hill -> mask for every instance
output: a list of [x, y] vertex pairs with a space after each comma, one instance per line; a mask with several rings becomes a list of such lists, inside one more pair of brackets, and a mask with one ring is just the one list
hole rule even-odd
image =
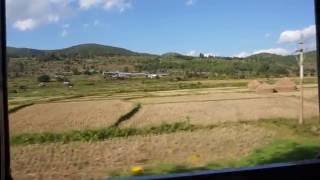
[[126, 55], [136, 55], [140, 54], [123, 48], [121, 48], [110, 46], [95, 44], [80, 44], [82, 45], [78, 45], [63, 49], [58, 50], [48, 51], [50, 54], [50, 52], [54, 52], [59, 54], [63, 54], [67, 56], [70, 56], [79, 55], [83, 57], [84, 56], [99, 56]]
[[39, 50], [35, 49], [23, 48], [7, 47], [8, 56], [11, 57], [15, 58], [20, 57], [37, 57], [47, 55], [68, 56], [68, 57], [73, 56], [87, 57], [96, 56], [107, 56], [122, 55], [126, 56], [139, 55], [139, 53], [128, 50], [127, 49], [110, 46], [95, 44], [82, 44], [78, 45], [62, 49], [52, 50]]
[[258, 53], [260, 54], [256, 54], [246, 57], [249, 58], [278, 58], [282, 56], [283, 55], [279, 55], [270, 53]]
[[[96, 44], [83, 44], [57, 50], [40, 50], [24, 48], [16, 48], [8, 47], [8, 54], [11, 59], [9, 66], [9, 72], [14, 77], [22, 75], [29, 75], [47, 73], [53, 74], [63, 71], [74, 71], [76, 74], [88, 72], [89, 70], [97, 72], [106, 71], [146, 72], [155, 73], [166, 73], [189, 78], [195, 77], [216, 78], [247, 78], [251, 77], [294, 76], [299, 75], [298, 56], [290, 55], [284, 56], [266, 53], [256, 54], [245, 58], [225, 57], [196, 57], [188, 56], [173, 52], [163, 54], [161, 56], [143, 53], [139, 53], [122, 48], [115, 47]], [[305, 59], [304, 64], [306, 75], [315, 75], [316, 71], [316, 51], [305, 52]]]
[[7, 47], [7, 53], [8, 57], [16, 58], [21, 57], [29, 57], [40, 56], [45, 54], [45, 51], [35, 49], [25, 48], [19, 48], [11, 47]]

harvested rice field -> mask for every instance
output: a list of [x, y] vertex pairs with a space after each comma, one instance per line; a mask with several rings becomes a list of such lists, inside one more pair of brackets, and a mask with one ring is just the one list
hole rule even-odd
[[[292, 139], [304, 142], [304, 136], [297, 135], [296, 126], [283, 125], [278, 118], [284, 118], [288, 124], [295, 123], [298, 116], [299, 96], [299, 91], [270, 94], [259, 94], [240, 87], [227, 87], [223, 88], [211, 88], [133, 93], [123, 93], [90, 96], [81, 97], [74, 99], [62, 99], [57, 101], [30, 105], [10, 114], [11, 137], [32, 138], [34, 132], [40, 137], [39, 141], [28, 143], [18, 143], [11, 146], [13, 179], [99, 179], [110, 176], [126, 174], [134, 166], [140, 166], [146, 169], [158, 170], [164, 167], [160, 172], [170, 173], [172, 165], [190, 168], [205, 167], [210, 163], [225, 164], [225, 167], [230, 167], [229, 162], [237, 162], [259, 150], [270, 146], [277, 139]], [[72, 131], [97, 130], [107, 127], [109, 135], [106, 139], [91, 140], [90, 137], [100, 136], [107, 132], [99, 131], [91, 131], [79, 140], [63, 141], [45, 141], [48, 133], [73, 136]], [[305, 88], [305, 119], [311, 119], [317, 116], [317, 89], [313, 86]], [[319, 144], [317, 140], [320, 133], [320, 126], [306, 125], [302, 131], [306, 132], [313, 131], [311, 137], [313, 142]], [[185, 122], [194, 129], [185, 128], [184, 124], [174, 124], [178, 122]], [[129, 130], [145, 133], [131, 135]], [[122, 136], [118, 136], [121, 131], [113, 131], [115, 129], [125, 132]], [[284, 148], [280, 143], [280, 150], [291, 150]], [[258, 157], [258, 162], [266, 157]], [[117, 127], [109, 128], [118, 123]], [[271, 150], [278, 153], [279, 149]], [[49, 135], [49, 140], [54, 137]], [[248, 165], [253, 165], [250, 160]], [[158, 131], [148, 131], [154, 129]]]
[[[232, 92], [224, 93], [215, 92], [202, 95], [195, 95], [167, 97], [156, 97], [137, 99], [133, 101], [142, 103], [142, 108], [134, 117], [122, 124], [125, 127], [140, 127], [154, 125], [156, 124], [169, 123], [180, 121], [189, 121], [193, 124], [199, 124], [204, 125], [215, 124], [223, 122], [233, 122], [251, 120], [255, 120], [273, 118], [297, 118], [299, 111], [299, 92], [275, 94], [260, 94], [244, 92], [245, 93], [236, 93]], [[315, 88], [310, 88], [305, 91], [306, 96], [304, 114], [307, 119], [318, 115], [318, 108], [317, 101], [309, 101], [309, 99], [314, 99], [317, 93]]]
[[113, 171], [129, 170], [133, 165], [141, 165], [145, 167], [151, 167], [163, 162], [177, 164], [183, 164], [193, 166], [197, 166], [206, 164], [210, 162], [217, 162], [227, 160], [235, 160], [250, 153], [254, 149], [260, 147], [271, 142], [272, 138], [276, 136], [279, 132], [253, 125], [243, 125], [237, 126], [224, 126], [215, 128], [211, 130], [204, 130], [192, 132], [181, 132], [172, 134], [168, 134], [149, 136], [140, 136], [109, 140], [101, 142], [77, 142], [65, 144], [60, 143], [22, 146], [13, 146], [12, 151], [12, 163], [13, 176], [17, 179], [78, 179], [101, 178], [108, 175]]
[[95, 101], [73, 102], [64, 102], [50, 103], [38, 104], [26, 107], [14, 113], [10, 113], [10, 132], [14, 135], [24, 133], [58, 132], [63, 132], [72, 130], [91, 129], [107, 127], [115, 123], [121, 115], [129, 111], [133, 108], [134, 104], [126, 101], [116, 100], [106, 100], [102, 101]]

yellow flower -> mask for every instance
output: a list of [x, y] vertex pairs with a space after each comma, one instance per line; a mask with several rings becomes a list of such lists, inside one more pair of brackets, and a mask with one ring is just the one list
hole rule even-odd
[[201, 160], [200, 155], [196, 155], [198, 154], [194, 155], [193, 155], [189, 157], [189, 161], [193, 164], [196, 164], [200, 162]]
[[140, 166], [134, 166], [131, 168], [131, 172], [134, 174], [139, 174], [143, 173], [143, 168]]

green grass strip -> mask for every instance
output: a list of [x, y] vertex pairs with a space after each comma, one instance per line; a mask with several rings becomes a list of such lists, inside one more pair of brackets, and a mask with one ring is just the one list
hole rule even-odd
[[173, 124], [164, 123], [158, 126], [151, 126], [139, 128], [120, 128], [113, 126], [106, 128], [97, 129], [91, 130], [77, 130], [59, 133], [46, 132], [42, 133], [26, 133], [18, 135], [13, 135], [11, 138], [11, 144], [14, 145], [40, 144], [47, 143], [51, 143], [62, 142], [66, 143], [76, 141], [100, 141], [113, 138], [127, 137], [131, 136], [140, 135], [145, 135], [166, 134], [179, 132], [186, 131], [193, 131], [200, 130], [213, 129], [219, 127], [224, 127], [242, 124], [249, 124], [256, 125], [268, 128], [284, 128], [289, 129], [293, 131], [298, 135], [306, 137], [318, 137], [319, 134], [311, 131], [312, 127], [317, 127], [320, 131], [320, 125], [316, 123], [312, 123], [303, 125], [298, 125], [296, 120], [292, 119], [285, 119], [279, 118], [277, 119], [265, 119], [257, 121], [249, 121], [233, 122], [210, 125], [202, 126], [204, 125], [194, 125], [189, 123], [189, 121], [172, 123]]
[[76, 141], [99, 141], [112, 138], [123, 137], [127, 137], [137, 135], [145, 135], [162, 134], [173, 133], [181, 131], [191, 131], [195, 130], [199, 128], [187, 122], [178, 122], [171, 124], [163, 124], [159, 126], [140, 128], [121, 128], [113, 127], [94, 130], [81, 130], [62, 133], [28, 133], [17, 135], [11, 137], [11, 144], [14, 145], [40, 144], [47, 143], [52, 143], [61, 142], [66, 143]]
[[29, 106], [34, 105], [34, 103], [25, 103], [27, 104], [19, 105], [17, 106], [9, 109], [8, 111], [9, 113], [13, 113], [21, 109]]

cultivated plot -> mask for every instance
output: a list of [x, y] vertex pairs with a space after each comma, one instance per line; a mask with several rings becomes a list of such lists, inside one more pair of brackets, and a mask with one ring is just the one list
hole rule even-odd
[[22, 109], [14, 113], [10, 113], [10, 131], [12, 135], [24, 133], [59, 132], [63, 132], [71, 130], [79, 130], [100, 128], [107, 127], [115, 123], [121, 115], [129, 111], [134, 106], [133, 103], [128, 102], [119, 100], [106, 100], [102, 101], [94, 101], [72, 102], [62, 102], [39, 104], [33, 105]]
[[271, 142], [272, 138], [276, 136], [278, 132], [253, 125], [242, 125], [238, 126], [224, 126], [215, 128], [211, 130], [201, 130], [193, 132], [181, 132], [170, 134], [143, 136], [136, 136], [125, 138], [114, 139], [101, 142], [77, 142], [65, 144], [57, 143], [44, 145], [44, 144], [37, 145], [17, 146], [12, 146], [12, 167], [14, 177], [18, 179], [29, 178], [33, 179], [46, 178], [70, 179], [100, 177], [107, 176], [113, 171], [122, 171], [127, 170], [134, 165], [142, 165], [145, 167], [151, 167], [163, 162], [175, 164], [182, 164], [192, 166], [200, 166], [212, 162], [220, 162], [230, 160], [235, 160], [250, 153], [254, 149]]
[[[232, 122], [254, 120], [273, 118], [289, 118], [294, 119], [298, 117], [299, 109], [299, 92], [294, 92], [275, 94], [260, 94], [245, 92], [242, 93], [228, 92], [223, 93], [214, 91], [203, 95], [184, 95], [169, 97], [155, 97], [136, 99], [133, 101], [142, 103], [142, 107], [140, 111], [128, 121], [122, 124], [125, 127], [139, 127], [165, 123], [171, 123], [179, 121], [190, 121], [190, 123], [202, 125], [215, 124], [222, 122]], [[304, 114], [307, 119], [318, 115], [318, 106], [315, 100], [317, 90], [314, 88], [309, 88], [305, 90], [306, 98], [304, 105]]]

